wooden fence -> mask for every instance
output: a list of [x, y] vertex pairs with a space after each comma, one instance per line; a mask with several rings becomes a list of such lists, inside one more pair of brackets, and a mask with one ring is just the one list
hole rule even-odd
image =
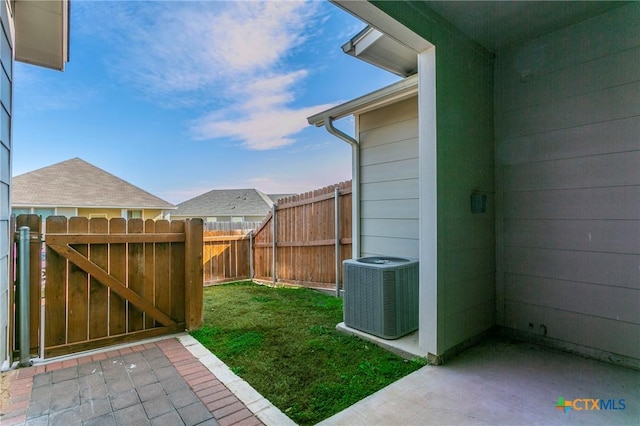
[[248, 279], [252, 277], [252, 254], [251, 239], [252, 235], [251, 231], [241, 230], [205, 230], [203, 240], [204, 244], [203, 255], [204, 285], [208, 285], [243, 279]]
[[289, 283], [315, 288], [332, 289], [342, 280], [342, 261], [351, 258], [352, 251], [351, 246], [352, 242], [351, 233], [352, 194], [351, 181], [342, 183], [280, 200], [262, 224], [253, 234], [253, 275], [255, 279], [274, 282]]
[[[37, 351], [49, 357], [201, 327], [202, 315], [202, 272], [203, 224], [200, 219], [182, 221], [113, 219], [76, 217], [68, 219], [62, 216], [52, 216], [47, 219], [44, 237], [46, 249], [46, 277], [44, 285], [44, 318], [40, 318], [41, 291], [40, 240], [32, 245], [30, 260], [31, 304], [31, 343], [44, 341], [44, 350]], [[16, 227], [27, 226], [39, 230], [38, 217], [33, 215], [20, 215], [16, 220]]]
[[351, 258], [352, 250], [351, 226], [352, 200], [351, 180], [342, 183], [280, 200], [256, 230], [205, 230], [203, 240], [204, 244], [203, 255], [204, 283], [208, 285], [250, 278], [273, 283], [287, 283], [322, 289], [335, 289], [342, 279], [342, 261]]

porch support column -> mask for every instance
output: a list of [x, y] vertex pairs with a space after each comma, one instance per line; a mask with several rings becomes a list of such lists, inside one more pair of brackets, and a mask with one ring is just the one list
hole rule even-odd
[[418, 68], [419, 80], [418, 84], [419, 146], [419, 191], [420, 195], [419, 204], [420, 213], [419, 228], [420, 232], [419, 247], [419, 347], [420, 353], [427, 354], [430, 359], [437, 362], [438, 348], [438, 282], [437, 259], [437, 148], [436, 115], [436, 65], [435, 46], [418, 53]]

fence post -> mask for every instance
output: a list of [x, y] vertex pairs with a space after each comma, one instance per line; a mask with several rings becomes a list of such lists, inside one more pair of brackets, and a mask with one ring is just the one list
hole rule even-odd
[[276, 267], [277, 264], [276, 259], [276, 252], [277, 242], [276, 233], [277, 229], [276, 218], [276, 205], [275, 202], [272, 206], [272, 268], [273, 284], [275, 285], [277, 280]]
[[186, 219], [185, 224], [185, 325], [186, 329], [190, 331], [202, 327], [203, 317], [203, 223], [203, 219]]
[[18, 244], [18, 268], [17, 273], [18, 283], [17, 287], [18, 309], [18, 322], [20, 359], [19, 364], [20, 367], [27, 367], [31, 365], [30, 358], [30, 278], [30, 255], [29, 251], [30, 247], [30, 228], [26, 226], [19, 227]]

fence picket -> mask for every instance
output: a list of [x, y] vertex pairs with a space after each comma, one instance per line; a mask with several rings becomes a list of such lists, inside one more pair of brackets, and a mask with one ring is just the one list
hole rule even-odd
[[[87, 340], [88, 339], [89, 297], [89, 275], [75, 265], [71, 264], [69, 268], [67, 299], [67, 304], [74, 307], [68, 311], [68, 336], [67, 341], [70, 343]], [[68, 220], [68, 230], [72, 233], [87, 233], [89, 230], [89, 222], [87, 218], [83, 217], [75, 217]], [[88, 244], [75, 244], [71, 246], [82, 255], [87, 256], [88, 252]]]
[[[65, 258], [59, 255], [52, 248], [46, 247], [46, 272], [45, 295], [46, 300], [45, 319], [45, 346], [52, 346], [61, 345], [66, 343], [66, 288], [67, 262]], [[57, 216], [53, 217], [48, 217], [46, 221], [46, 228], [48, 233], [67, 233], [67, 219], [64, 217]]]
[[[172, 302], [171, 295], [170, 243], [155, 243], [156, 259], [155, 271], [156, 299], [157, 308], [164, 312], [170, 312]], [[166, 233], [170, 232], [170, 225], [168, 221], [164, 220], [160, 220], [155, 222], [155, 233]], [[157, 321], [155, 325], [160, 325]]]
[[[171, 267], [171, 281], [185, 283], [185, 270], [184, 266], [185, 252], [185, 244], [181, 243], [177, 244], [171, 243], [171, 247], [170, 251], [171, 255], [170, 261]], [[185, 294], [184, 287], [171, 286], [171, 317], [176, 319], [179, 322], [185, 322]], [[181, 221], [172, 221], [170, 225], [170, 232], [175, 233], [185, 233], [185, 222]]]
[[[127, 317], [126, 308], [127, 304], [125, 300], [113, 291], [109, 290], [109, 335], [112, 336], [126, 333], [127, 329]], [[118, 244], [110, 243], [109, 271], [112, 276], [122, 282], [126, 282], [127, 276], [127, 264], [126, 243]], [[126, 233], [127, 229], [126, 219], [121, 218], [114, 218], [109, 221], [109, 233], [113, 234], [118, 233]]]
[[[91, 276], [89, 291], [89, 314], [91, 318], [89, 329], [89, 338], [93, 339], [108, 336], [108, 289], [95, 278]], [[108, 270], [108, 244], [91, 244], [89, 255], [89, 259], [98, 266], [105, 270]], [[106, 218], [92, 218], [89, 222], [89, 232], [95, 234], [104, 234], [108, 233], [108, 222]], [[70, 226], [72, 221], [77, 218], [70, 218]]]
[[[144, 244], [140, 243], [129, 243], [128, 256], [128, 287], [138, 294], [144, 297]], [[128, 331], [134, 331], [142, 330], [144, 326], [143, 312], [129, 304], [128, 309]], [[129, 219], [127, 225], [129, 234], [139, 234], [144, 232], [142, 219]]]
[[[144, 248], [144, 292], [145, 296], [153, 305], [157, 307], [157, 294], [155, 286], [155, 243], [145, 243]], [[151, 219], [147, 219], [144, 223], [144, 233], [155, 233], [155, 221]], [[144, 328], [149, 329], [155, 327], [155, 320], [150, 316], [145, 314], [145, 321]]]

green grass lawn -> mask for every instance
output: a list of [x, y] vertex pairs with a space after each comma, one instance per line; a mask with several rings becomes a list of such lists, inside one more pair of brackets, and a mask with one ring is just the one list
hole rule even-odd
[[204, 288], [204, 327], [191, 334], [259, 392], [298, 424], [314, 424], [342, 410], [387, 385], [425, 365], [425, 360], [408, 361], [359, 338], [346, 336], [335, 331], [336, 324], [342, 321], [342, 300], [307, 288], [272, 288], [248, 282], [241, 282]]

